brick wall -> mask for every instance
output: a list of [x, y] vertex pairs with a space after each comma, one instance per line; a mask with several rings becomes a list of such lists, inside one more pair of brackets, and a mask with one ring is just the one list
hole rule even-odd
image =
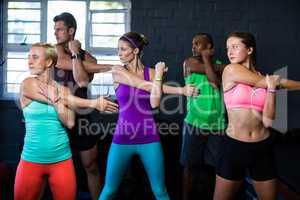
[[[298, 59], [300, 55], [300, 50], [297, 46], [300, 44], [299, 23], [300, 16], [299, 12], [300, 8], [300, 1], [296, 0], [289, 0], [285, 1], [277, 0], [244, 0], [240, 1], [234, 0], [165, 0], [161, 1], [155, 0], [150, 1], [144, 0], [132, 1], [132, 30], [140, 32], [146, 35], [150, 41], [149, 45], [145, 50], [144, 61], [148, 64], [152, 65], [161, 60], [167, 62], [169, 69], [167, 76], [167, 80], [183, 83], [182, 70], [182, 62], [186, 57], [191, 55], [191, 40], [193, 35], [198, 32], [207, 32], [211, 34], [215, 42], [215, 48], [216, 56], [227, 63], [225, 47], [225, 39], [227, 34], [233, 31], [249, 31], [253, 33], [257, 39], [258, 67], [263, 73], [270, 73], [288, 65], [288, 77], [292, 79], [296, 79], [300, 80], [300, 63]], [[289, 128], [294, 128], [298, 127], [298, 118], [296, 117], [299, 111], [298, 104], [300, 97], [299, 92], [289, 92], [288, 105], [288, 124]], [[167, 108], [171, 110], [175, 108], [179, 100], [174, 99], [167, 102]], [[182, 117], [185, 115], [178, 115]]]

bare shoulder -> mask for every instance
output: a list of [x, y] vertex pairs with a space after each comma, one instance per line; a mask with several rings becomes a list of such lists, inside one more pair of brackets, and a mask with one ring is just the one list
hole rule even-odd
[[233, 79], [234, 74], [238, 73], [237, 72], [237, 69], [242, 66], [238, 65], [240, 64], [229, 64], [225, 66], [222, 74], [222, 83], [224, 92], [228, 90], [233, 87], [234, 87], [235, 83]]
[[20, 91], [20, 99], [19, 99], [21, 107], [23, 108], [29, 104], [32, 100], [31, 99], [26, 97], [24, 94], [25, 93], [26, 93], [30, 92], [33, 88], [37, 86], [36, 79], [32, 77], [28, 77], [24, 79], [21, 84]]
[[246, 68], [239, 64], [229, 64], [225, 66], [223, 72], [223, 76], [226, 75], [230, 74], [237, 73], [242, 70], [245, 70]]
[[260, 74], [256, 71], [253, 71], [240, 64], [230, 64], [225, 66], [223, 75], [226, 74], [230, 74], [234, 76], [244, 75], [247, 76], [251, 74], [259, 75]]
[[30, 88], [37, 85], [37, 81], [36, 78], [32, 77], [28, 77], [24, 79], [21, 84], [21, 89], [26, 88]]

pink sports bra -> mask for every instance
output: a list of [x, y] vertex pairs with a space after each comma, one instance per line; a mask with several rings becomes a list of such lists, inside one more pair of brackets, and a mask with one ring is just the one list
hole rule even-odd
[[237, 84], [232, 88], [224, 92], [224, 101], [227, 109], [236, 108], [249, 108], [254, 109], [260, 112], [263, 110], [266, 96], [266, 89], [262, 88], [255, 88], [249, 85], [240, 83], [238, 84]]

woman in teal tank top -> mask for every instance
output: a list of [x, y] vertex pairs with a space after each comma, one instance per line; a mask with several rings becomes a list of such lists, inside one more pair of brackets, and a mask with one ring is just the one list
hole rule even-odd
[[26, 131], [21, 159], [16, 172], [14, 191], [14, 200], [31, 200], [38, 199], [43, 189], [44, 181], [48, 181], [50, 187], [53, 194], [53, 199], [58, 200], [74, 200], [76, 195], [76, 181], [69, 143], [65, 126], [69, 128], [73, 127], [75, 115], [71, 108], [80, 107], [95, 108], [101, 111], [105, 110], [112, 112], [117, 110], [117, 105], [106, 100], [102, 97], [92, 100], [82, 99], [72, 95], [68, 88], [59, 85], [52, 79], [51, 74], [52, 67], [56, 64], [57, 58], [55, 47], [48, 44], [39, 43], [32, 45], [28, 58], [28, 63], [30, 72], [34, 77], [27, 78], [21, 84], [20, 103], [24, 114]]

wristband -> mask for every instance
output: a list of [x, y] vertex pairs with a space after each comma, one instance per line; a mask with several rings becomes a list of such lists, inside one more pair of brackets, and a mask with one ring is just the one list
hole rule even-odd
[[71, 56], [71, 59], [79, 59], [83, 60], [83, 58], [82, 54], [78, 53], [74, 54]]
[[276, 89], [269, 89], [268, 87], [267, 92], [274, 93], [276, 92]]
[[157, 77], [156, 76], [155, 81], [162, 81], [162, 77]]

